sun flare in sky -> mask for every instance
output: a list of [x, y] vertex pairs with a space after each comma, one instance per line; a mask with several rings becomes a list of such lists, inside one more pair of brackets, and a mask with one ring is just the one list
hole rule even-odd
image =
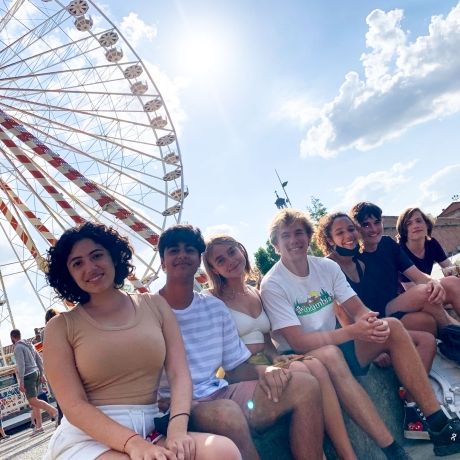
[[216, 31], [217, 30], [204, 30], [194, 31], [187, 34], [179, 41], [177, 55], [181, 72], [190, 77], [198, 77], [209, 82], [213, 80], [217, 77], [221, 77], [229, 67], [233, 54], [233, 47], [230, 41], [223, 34]]

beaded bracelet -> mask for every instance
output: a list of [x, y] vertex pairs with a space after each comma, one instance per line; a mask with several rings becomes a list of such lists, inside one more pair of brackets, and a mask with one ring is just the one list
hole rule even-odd
[[127, 438], [123, 446], [122, 453], [126, 454], [127, 453], [125, 449], [126, 449], [127, 444], [133, 437], [138, 436], [138, 433], [135, 433], [133, 434]]
[[169, 422], [171, 422], [174, 418], [184, 415], [188, 417], [190, 417], [190, 414], [185, 412], [180, 413], [176, 414], [175, 415], [169, 418]]

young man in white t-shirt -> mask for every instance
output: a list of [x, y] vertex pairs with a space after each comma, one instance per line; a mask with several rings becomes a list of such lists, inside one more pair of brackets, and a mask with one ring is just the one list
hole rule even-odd
[[[239, 337], [236, 327], [227, 307], [217, 298], [194, 292], [194, 276], [201, 262], [201, 256], [206, 246], [199, 230], [189, 225], [176, 225], [166, 230], [160, 237], [159, 250], [162, 266], [167, 275], [166, 284], [159, 292], [168, 302], [177, 318], [184, 342], [193, 384], [193, 401], [190, 421], [194, 430], [220, 434], [231, 438], [241, 451], [243, 459], [259, 459], [251, 437], [251, 429], [259, 431], [270, 427], [280, 416], [292, 413], [290, 424], [290, 448], [295, 459], [321, 460], [323, 456], [322, 449], [324, 425], [322, 417], [321, 398], [318, 383], [312, 376], [271, 366], [255, 366], [246, 362], [251, 354]], [[224, 380], [216, 378], [216, 369], [223, 367], [230, 385]], [[160, 386], [161, 396], [168, 395], [167, 388]]]
[[[284, 209], [277, 214], [270, 227], [270, 240], [281, 257], [280, 261], [269, 271], [262, 282], [261, 291], [263, 302], [270, 319], [275, 339], [279, 344], [280, 349], [316, 355], [316, 349], [329, 345], [340, 347], [354, 374], [365, 374], [370, 363], [383, 352], [389, 353], [396, 373], [400, 381], [411, 394], [426, 416], [436, 455], [448, 455], [460, 452], [460, 421], [456, 419], [449, 420], [442, 411], [429, 383], [426, 372], [410, 337], [400, 322], [393, 318], [379, 319], [377, 313], [368, 310], [348, 284], [339, 266], [333, 261], [306, 255], [313, 232], [313, 227], [304, 213], [290, 209]], [[381, 447], [387, 458], [397, 459], [409, 458], [392, 437], [367, 394], [344, 364], [343, 358], [326, 347], [327, 353], [317, 356], [327, 368], [343, 406], [354, 420]], [[340, 303], [354, 322], [348, 326], [337, 328], [334, 307], [335, 300]]]

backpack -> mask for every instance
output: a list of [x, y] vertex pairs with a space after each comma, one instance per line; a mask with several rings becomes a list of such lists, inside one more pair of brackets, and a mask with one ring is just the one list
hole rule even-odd
[[450, 325], [440, 329], [439, 334], [439, 338], [441, 341], [438, 346], [440, 352], [447, 358], [460, 364], [460, 326], [454, 325]]

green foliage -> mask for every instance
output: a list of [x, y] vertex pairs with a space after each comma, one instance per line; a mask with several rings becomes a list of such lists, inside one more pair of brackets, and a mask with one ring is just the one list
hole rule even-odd
[[322, 251], [318, 246], [315, 240], [313, 238], [310, 242], [309, 249], [309, 253], [314, 256], [323, 257], [324, 257], [324, 255]]
[[318, 223], [320, 218], [324, 215], [328, 213], [326, 208], [320, 200], [319, 198], [312, 196], [311, 196], [310, 200], [311, 204], [309, 207], [307, 204], [306, 208], [310, 215], [312, 220], [316, 224]]
[[[327, 210], [319, 198], [312, 196], [310, 198], [311, 205], [306, 207], [315, 226], [316, 227], [320, 219], [323, 215], [327, 214]], [[310, 253], [315, 256], [321, 256], [319, 257], [325, 256], [321, 250], [316, 243], [314, 239], [310, 243]]]
[[255, 261], [257, 267], [264, 276], [270, 269], [280, 258], [278, 254], [276, 253], [274, 248], [267, 239], [265, 248], [261, 246], [254, 255]]

